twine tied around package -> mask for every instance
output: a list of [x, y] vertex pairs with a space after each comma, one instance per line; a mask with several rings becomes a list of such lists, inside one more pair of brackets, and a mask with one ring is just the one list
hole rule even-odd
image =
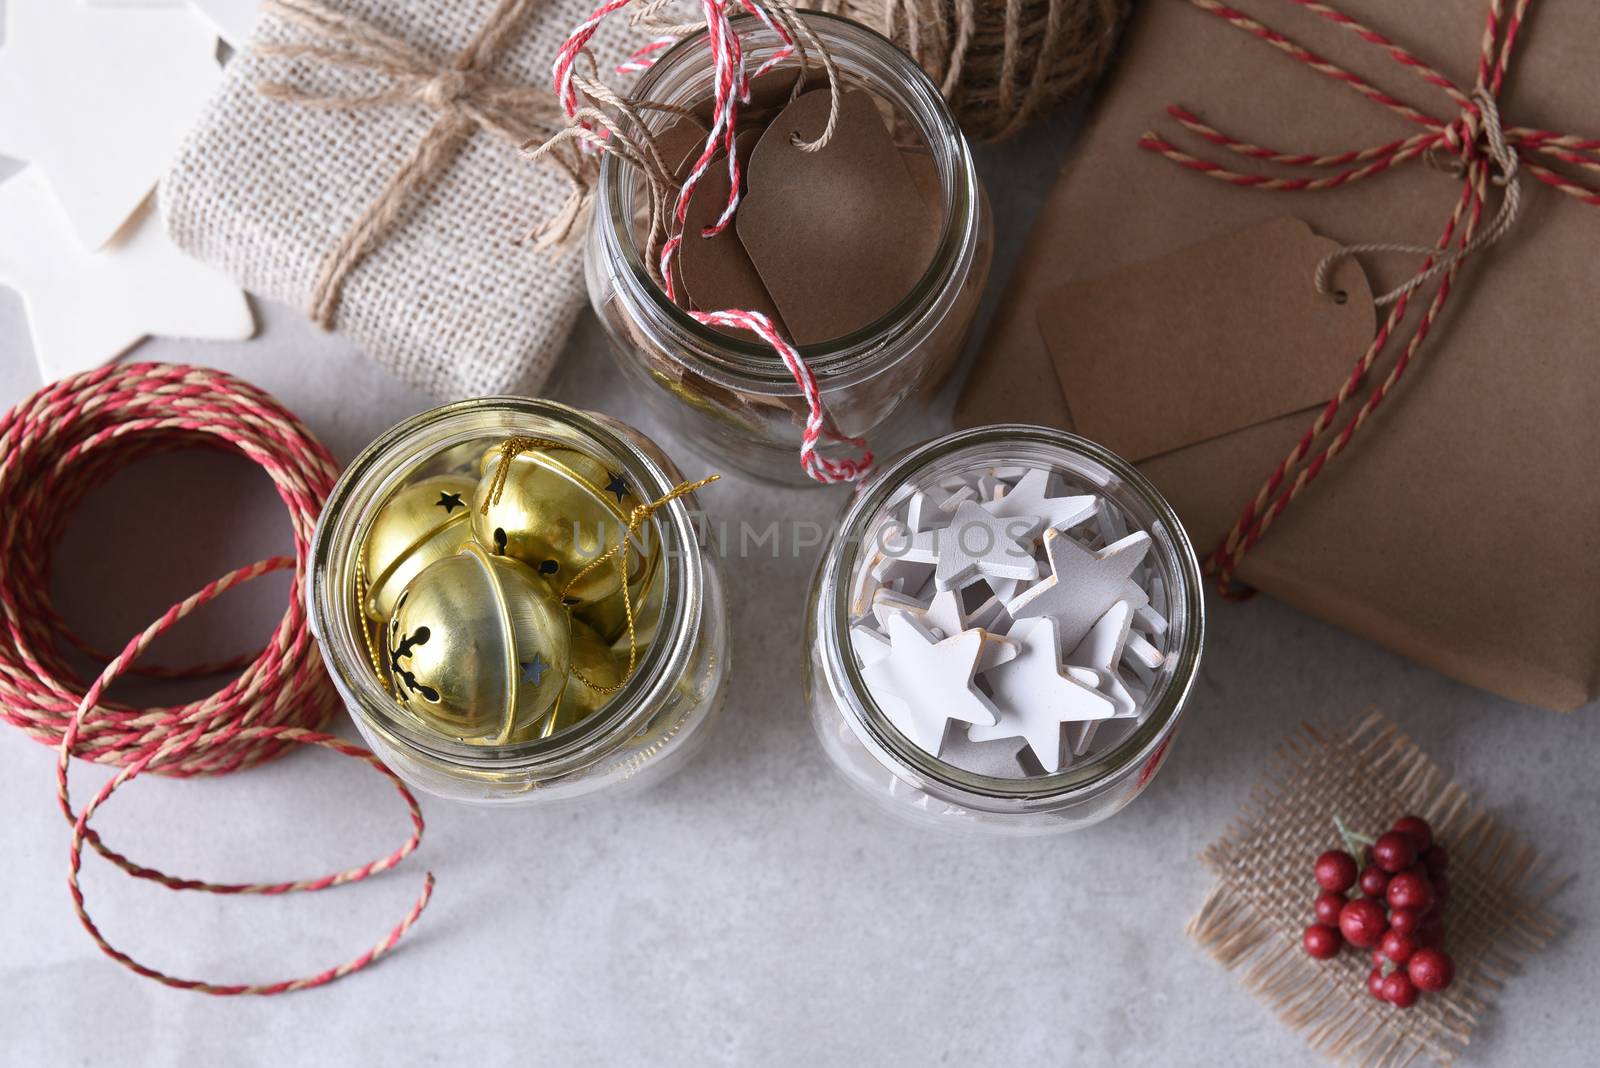
[[[1406, 49], [1322, 0], [1287, 0], [1339, 26], [1446, 95], [1457, 111], [1442, 117], [1392, 95], [1220, 0], [1187, 0], [1195, 6], [1270, 45], [1423, 129], [1419, 133], [1383, 144], [1334, 154], [1285, 153], [1227, 135], [1182, 106], [1170, 106], [1167, 113], [1188, 131], [1241, 159], [1312, 173], [1285, 177], [1239, 170], [1187, 153], [1152, 131], [1141, 136], [1140, 146], [1208, 177], [1244, 188], [1291, 192], [1328, 190], [1371, 178], [1399, 164], [1418, 159], [1459, 172], [1462, 191], [1437, 243], [1432, 247], [1380, 244], [1355, 245], [1338, 251], [1320, 265], [1313, 283], [1326, 293], [1328, 272], [1337, 259], [1359, 254], [1406, 253], [1425, 257], [1411, 280], [1378, 300], [1390, 309], [1372, 341], [1337, 392], [1263, 484], [1206, 562], [1226, 596], [1249, 595], [1234, 579], [1242, 560], [1278, 517], [1346, 447], [1404, 375], [1445, 306], [1463, 263], [1505, 237], [1520, 216], [1523, 173], [1590, 206], [1600, 206], [1600, 140], [1507, 124], [1500, 113], [1500, 101], [1515, 47], [1534, 0], [1490, 0], [1474, 86], [1469, 92]], [[1403, 339], [1403, 346], [1385, 378], [1362, 401], [1358, 397], [1378, 357]], [[1412, 298], [1431, 283], [1436, 283], [1426, 308], [1407, 335], [1401, 331]], [[1569, 165], [1595, 177], [1591, 186], [1550, 167], [1551, 162]], [[1490, 185], [1501, 187], [1499, 209], [1485, 226]], [[1344, 411], [1354, 411], [1324, 446], [1316, 447]]]
[[480, 128], [516, 146], [553, 134], [559, 127], [559, 113], [548, 90], [499, 79], [487, 73], [516, 39], [537, 0], [500, 0], [457, 57], [443, 63], [361, 18], [336, 10], [317, 0], [268, 0], [262, 10], [308, 32], [308, 40], [294, 43], [265, 43], [255, 46], [259, 54], [311, 60], [346, 69], [371, 71], [388, 79], [388, 87], [368, 95], [318, 94], [282, 82], [262, 81], [256, 90], [265, 97], [323, 110], [356, 110], [420, 103], [438, 115], [406, 160], [321, 263], [313, 287], [307, 314], [322, 328], [332, 329], [346, 279], [358, 264], [385, 238], [411, 200], [449, 167], [472, 134]]
[[[750, 81], [795, 55], [803, 66], [814, 55], [824, 70], [831, 99], [828, 119], [816, 140], [796, 143], [802, 151], [818, 151], [831, 141], [840, 108], [840, 78], [828, 52], [788, 0], [700, 0], [703, 23], [672, 25], [656, 21], [670, 0], [606, 0], [569, 37], [558, 52], [553, 71], [554, 89], [566, 118], [566, 128], [532, 150], [534, 160], [575, 144], [580, 154], [608, 153], [639, 170], [647, 188], [647, 246], [661, 245], [651, 275], [670, 300], [675, 296], [670, 263], [682, 246], [689, 203], [698, 182], [721, 157], [728, 169], [730, 190], [723, 212], [700, 236], [712, 237], [731, 225], [741, 196], [741, 174], [735, 144], [738, 108], [750, 99]], [[639, 112], [649, 109], [690, 116], [686, 108], [616, 94], [591, 73], [599, 68], [587, 47], [601, 21], [637, 2], [633, 23], [655, 30], [655, 37], [618, 67], [627, 72], [649, 69], [665, 48], [691, 36], [702, 37], [713, 73], [711, 125], [681, 187], [674, 179]], [[814, 481], [829, 483], [860, 479], [871, 469], [875, 458], [864, 439], [840, 433], [829, 416], [814, 372], [766, 315], [750, 309], [688, 310], [699, 323], [747, 330], [762, 339], [780, 359], [800, 390], [807, 407], [799, 452], [801, 466]], [[752, 72], [747, 66], [744, 43], [731, 18], [742, 11], [779, 38], [780, 46]], [[821, 451], [824, 440], [849, 445], [855, 455], [834, 458]], [[563, 210], [559, 224], [571, 226], [577, 210]], [[797, 78], [794, 94], [802, 92], [804, 80]], [[582, 195], [593, 194], [579, 183]]]
[[[412, 793], [368, 750], [320, 730], [339, 704], [310, 635], [304, 607], [307, 556], [316, 519], [337, 476], [337, 464], [305, 427], [269, 395], [224, 373], [180, 364], [114, 364], [49, 385], [0, 418], [0, 504], [12, 521], [0, 526], [0, 717], [57, 751], [57, 803], [72, 829], [67, 886], [80, 922], [103, 953], [136, 973], [173, 987], [215, 995], [271, 995], [319, 986], [364, 968], [396, 946], [432, 897], [432, 873], [406, 915], [378, 942], [350, 960], [312, 975], [269, 983], [219, 984], [165, 975], [112, 946], [89, 915], [78, 879], [85, 844], [128, 874], [179, 891], [271, 895], [315, 891], [362, 880], [394, 866], [418, 848], [425, 824]], [[69, 629], [47, 598], [53, 552], [71, 511], [89, 489], [142, 456], [198, 445], [238, 452], [264, 469], [290, 512], [296, 552], [236, 569], [174, 605], [112, 657], [97, 652]], [[394, 785], [409, 810], [413, 833], [399, 848], [377, 860], [325, 876], [272, 883], [219, 883], [174, 876], [138, 864], [106, 844], [89, 822], [115, 791], [146, 772], [174, 777], [221, 775], [272, 759], [294, 745], [313, 745], [365, 762]], [[252, 657], [185, 670], [134, 668], [133, 663], [155, 640], [197, 609], [251, 578], [283, 570], [293, 571], [288, 608], [265, 648]], [[167, 707], [137, 708], [104, 698], [114, 680], [128, 671], [172, 677], [207, 675], [224, 670], [238, 671], [237, 677], [204, 699]], [[120, 768], [80, 811], [72, 810], [68, 766], [72, 757]], [[106, 666], [87, 687], [62, 653], [67, 644]]]
[[[614, 559], [621, 580], [620, 589], [624, 605], [629, 655], [627, 668], [618, 683], [606, 685], [590, 679], [574, 666], [570, 673], [596, 694], [604, 696], [619, 691], [630, 681], [637, 666], [636, 608], [630, 588], [626, 548], [636, 537], [644, 522], [663, 506], [720, 480], [720, 474], [712, 474], [698, 480], [680, 482], [658, 498], [635, 506], [622, 526], [617, 541], [575, 573], [556, 594], [563, 606], [570, 606], [568, 595], [575, 586], [597, 568]], [[490, 507], [499, 503], [510, 474], [511, 460], [528, 450], [538, 448], [572, 449], [571, 445], [550, 439], [519, 435], [507, 438], [498, 448], [499, 461], [480, 512], [486, 516]], [[598, 500], [604, 496], [599, 486], [590, 486]]]

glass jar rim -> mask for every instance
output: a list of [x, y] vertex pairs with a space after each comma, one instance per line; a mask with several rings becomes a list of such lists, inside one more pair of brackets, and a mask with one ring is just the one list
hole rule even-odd
[[[961, 265], [980, 228], [976, 171], [963, 133], [936, 86], [916, 62], [879, 32], [841, 15], [810, 10], [796, 12], [821, 37], [874, 50], [886, 70], [893, 70], [918, 106], [909, 112], [935, 156], [941, 145], [956, 146], [947, 176], [941, 168], [944, 220], [936, 250], [927, 270], [906, 296], [880, 318], [838, 339], [794, 347], [815, 373], [828, 376], [830, 388], [879, 371], [874, 358], [893, 350], [892, 341], [933, 309], [951, 284], [959, 279]], [[765, 343], [726, 335], [700, 323], [667, 297], [651, 278], [633, 236], [631, 218], [621, 201], [629, 166], [607, 152], [601, 158], [595, 198], [596, 228], [607, 256], [624, 265], [618, 290], [627, 294], [633, 308], [648, 313], [653, 324], [666, 329], [712, 369], [748, 382], [778, 387], [781, 393], [798, 393], [792, 376]], [[690, 62], [707, 34], [702, 30], [672, 45], [642, 76], [633, 93], [645, 100], [656, 86]], [[746, 12], [733, 17], [746, 41], [745, 58], [752, 65], [782, 44], [775, 34]]]
[[[1151, 761], [1169, 738], [1195, 684], [1205, 628], [1204, 600], [1198, 561], [1187, 533], [1172, 507], [1146, 477], [1125, 460], [1096, 443], [1069, 432], [1028, 424], [996, 424], [957, 431], [909, 448], [883, 466], [854, 496], [836, 533], [839, 550], [825, 555], [818, 587], [825, 592], [816, 602], [824, 671], [852, 731], [889, 771], [915, 787], [967, 806], [1001, 812], [1037, 809], [1075, 801], [1113, 787], [1131, 770]], [[966, 771], [926, 753], [896, 730], [871, 696], [848, 639], [854, 571], [869, 526], [908, 478], [927, 464], [976, 447], [1021, 443], [1061, 450], [1103, 465], [1152, 509], [1172, 540], [1183, 589], [1169, 591], [1170, 604], [1182, 603], [1189, 617], [1172, 679], [1142, 723], [1125, 739], [1095, 760], [1047, 775], [1012, 779]]]
[[376, 438], [345, 469], [329, 497], [313, 537], [306, 597], [309, 623], [334, 682], [364, 728], [376, 731], [396, 747], [472, 771], [530, 769], [552, 776], [578, 770], [601, 759], [631, 736], [666, 696], [688, 661], [703, 609], [704, 562], [698, 550], [698, 531], [686, 497], [674, 499], [650, 516], [660, 544], [663, 590], [660, 633], [642, 653], [632, 678], [605, 706], [576, 724], [547, 738], [504, 745], [483, 745], [445, 738], [407, 721], [379, 681], [352, 625], [347, 597], [360, 544], [359, 529], [377, 510], [370, 505], [390, 495], [420, 462], [409, 451], [430, 433], [456, 436], [435, 441], [430, 457], [498, 429], [474, 423], [471, 417], [483, 413], [529, 416], [542, 421], [537, 433], [599, 450], [623, 467], [644, 501], [659, 499], [676, 486], [678, 481], [641, 447], [587, 412], [554, 401], [510, 395], [454, 402], [413, 415]]

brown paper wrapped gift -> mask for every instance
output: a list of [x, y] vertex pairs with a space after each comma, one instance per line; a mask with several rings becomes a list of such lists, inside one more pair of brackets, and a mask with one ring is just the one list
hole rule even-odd
[[[1464, 263], [1448, 305], [1392, 396], [1242, 563], [1240, 580], [1473, 685], [1544, 707], [1569, 710], [1595, 697], [1600, 676], [1600, 210], [1522, 175], [1522, 214], [1504, 238]], [[1237, 137], [1284, 152], [1332, 153], [1409, 137], [1418, 127], [1187, 0], [1143, 0], [1132, 19], [1121, 56], [1039, 219], [957, 412], [958, 425], [1022, 420], [1073, 429], [1075, 401], [1058, 370], [1088, 356], [1050, 350], [1040, 327], [1041, 306], [1066, 283], [1094, 279], [1287, 216], [1338, 243], [1434, 244], [1462, 189], [1448, 162], [1411, 160], [1368, 180], [1328, 191], [1281, 193], [1226, 185], [1139, 147], [1141, 135], [1153, 129], [1189, 152], [1271, 175], [1176, 127], [1165, 109], [1179, 103]], [[1226, 428], [1186, 416], [1220, 375], [1250, 393], [1253, 379], [1293, 360], [1332, 397], [1361, 352], [1349, 350], [1333, 373], [1316, 337], [1290, 349], [1219, 343], [1199, 329], [1195, 347], [1145, 399], [1144, 408], [1206, 430], [1153, 455], [1132, 457], [1173, 502], [1199, 546], [1215, 545], [1310, 423], [1315, 409], [1240, 418]], [[1504, 125], [1582, 133], [1600, 125], [1600, 3], [1533, 3], [1499, 105]], [[1425, 59], [1463, 88], [1474, 85], [1489, 0], [1337, 0], [1337, 7]], [[1449, 116], [1452, 102], [1352, 33], [1291, 0], [1241, 0], [1231, 5], [1397, 95]], [[1129, 313], [1224, 314], [1179, 286], [1129, 302]], [[1418, 273], [1419, 256], [1362, 256], [1375, 293], [1387, 292]], [[1381, 381], [1395, 357], [1389, 353], [1370, 376]], [[1417, 300], [1407, 322], [1413, 326], [1427, 301]]]
[[[593, 10], [592, 0], [423, 0], [402, 4], [373, 0], [270, 0], [249, 46], [229, 61], [221, 87], [160, 188], [168, 228], [179, 247], [227, 272], [249, 291], [307, 309], [315, 320], [339, 330], [401, 379], [438, 396], [450, 398], [537, 389], [547, 375], [585, 299], [581, 256], [573, 249], [559, 255], [522, 239], [534, 226], [558, 216], [572, 189], [560, 170], [521, 159], [520, 141], [547, 136], [560, 125], [549, 75], [557, 48]], [[602, 25], [592, 46], [597, 55], [625, 55], [640, 36], [620, 18]]]

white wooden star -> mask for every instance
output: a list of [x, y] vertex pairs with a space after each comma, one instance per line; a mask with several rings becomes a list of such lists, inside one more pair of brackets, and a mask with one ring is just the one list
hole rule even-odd
[[[1118, 667], [1130, 634], [1133, 610], [1127, 601], [1117, 601], [1096, 623], [1089, 633], [1065, 658], [1068, 666], [1089, 670], [1095, 674], [1097, 689], [1112, 701], [1114, 708], [1113, 718], [1129, 718], [1138, 715], [1137, 703], [1121, 678]], [[1068, 726], [1068, 741], [1074, 755], [1082, 755], [1088, 750], [1100, 721], [1088, 721]]]
[[1044, 549], [1052, 574], [1014, 596], [1006, 607], [1016, 620], [1047, 616], [1059, 623], [1063, 648], [1075, 647], [1113, 603], [1125, 599], [1134, 609], [1148, 602], [1147, 593], [1129, 577], [1150, 548], [1150, 535], [1140, 530], [1096, 552], [1085, 548], [1070, 537], [1049, 529], [1044, 536]]
[[35, 355], [46, 382], [105, 363], [150, 334], [221, 340], [244, 339], [254, 332], [253, 318], [243, 295], [225, 276], [180, 252], [167, 237], [152, 196], [113, 243], [97, 253], [85, 250], [74, 238], [41, 174], [31, 166], [0, 185], [0, 283], [19, 289], [26, 309]]
[[896, 728], [918, 747], [938, 757], [948, 721], [954, 719], [971, 724], [993, 724], [998, 716], [994, 706], [973, 684], [973, 677], [983, 645], [983, 634], [973, 630], [937, 641], [909, 615], [897, 614], [890, 618], [887, 626], [891, 649], [887, 656], [863, 667], [862, 674], [875, 701]]
[[220, 80], [214, 31], [197, 13], [185, 7], [95, 7], [63, 0], [6, 0], [5, 37], [0, 49], [0, 153], [26, 160], [42, 170], [60, 203], [79, 242], [88, 250], [104, 247], [138, 208], [170, 162]]
[[1038, 518], [1045, 528], [1065, 529], [1086, 521], [1095, 515], [1098, 509], [1098, 498], [1093, 495], [1047, 497], [1050, 473], [1044, 469], [1031, 469], [1014, 486], [997, 499], [985, 501], [983, 506], [992, 514], [1001, 517], [1017, 517]]
[[850, 637], [853, 648], [863, 666], [869, 666], [885, 658], [890, 652], [890, 641], [877, 630], [865, 624], [856, 624], [850, 628]]
[[179, 7], [189, 5], [205, 17], [223, 39], [236, 50], [244, 47], [259, 17], [262, 0], [87, 0], [91, 7]]
[[972, 501], [962, 501], [948, 526], [914, 535], [903, 559], [935, 563], [934, 585], [940, 590], [956, 589], [978, 576], [1025, 579], [1033, 579], [1039, 576], [1039, 564], [1034, 558], [1031, 539], [1039, 532], [1042, 521], [1036, 517], [997, 517]]
[[993, 693], [993, 702], [1000, 712], [994, 725], [974, 725], [968, 729], [969, 738], [977, 742], [1014, 737], [1023, 738], [1046, 773], [1055, 773], [1063, 766], [1063, 723], [1110, 718], [1115, 711], [1110, 699], [1063, 671], [1060, 660], [1058, 629], [1055, 621], [1047, 617], [1017, 621], [1006, 637], [1021, 644], [1021, 653], [1010, 663], [1000, 666], [986, 676]]
[[982, 674], [1016, 657], [1020, 646], [976, 623], [963, 607], [960, 591], [940, 591], [926, 604], [918, 598], [892, 590], [880, 589], [874, 597], [873, 613], [883, 627], [894, 614], [905, 614], [910, 616], [936, 637], [948, 637], [968, 631], [977, 631], [983, 635], [984, 642], [976, 672]]

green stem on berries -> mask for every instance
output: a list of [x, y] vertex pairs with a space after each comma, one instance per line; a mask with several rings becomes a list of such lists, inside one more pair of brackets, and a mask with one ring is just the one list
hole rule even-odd
[[1364, 846], [1372, 846], [1377, 839], [1362, 835], [1349, 829], [1340, 816], [1334, 812], [1333, 819], [1337, 829], [1350, 855], [1360, 863]]

